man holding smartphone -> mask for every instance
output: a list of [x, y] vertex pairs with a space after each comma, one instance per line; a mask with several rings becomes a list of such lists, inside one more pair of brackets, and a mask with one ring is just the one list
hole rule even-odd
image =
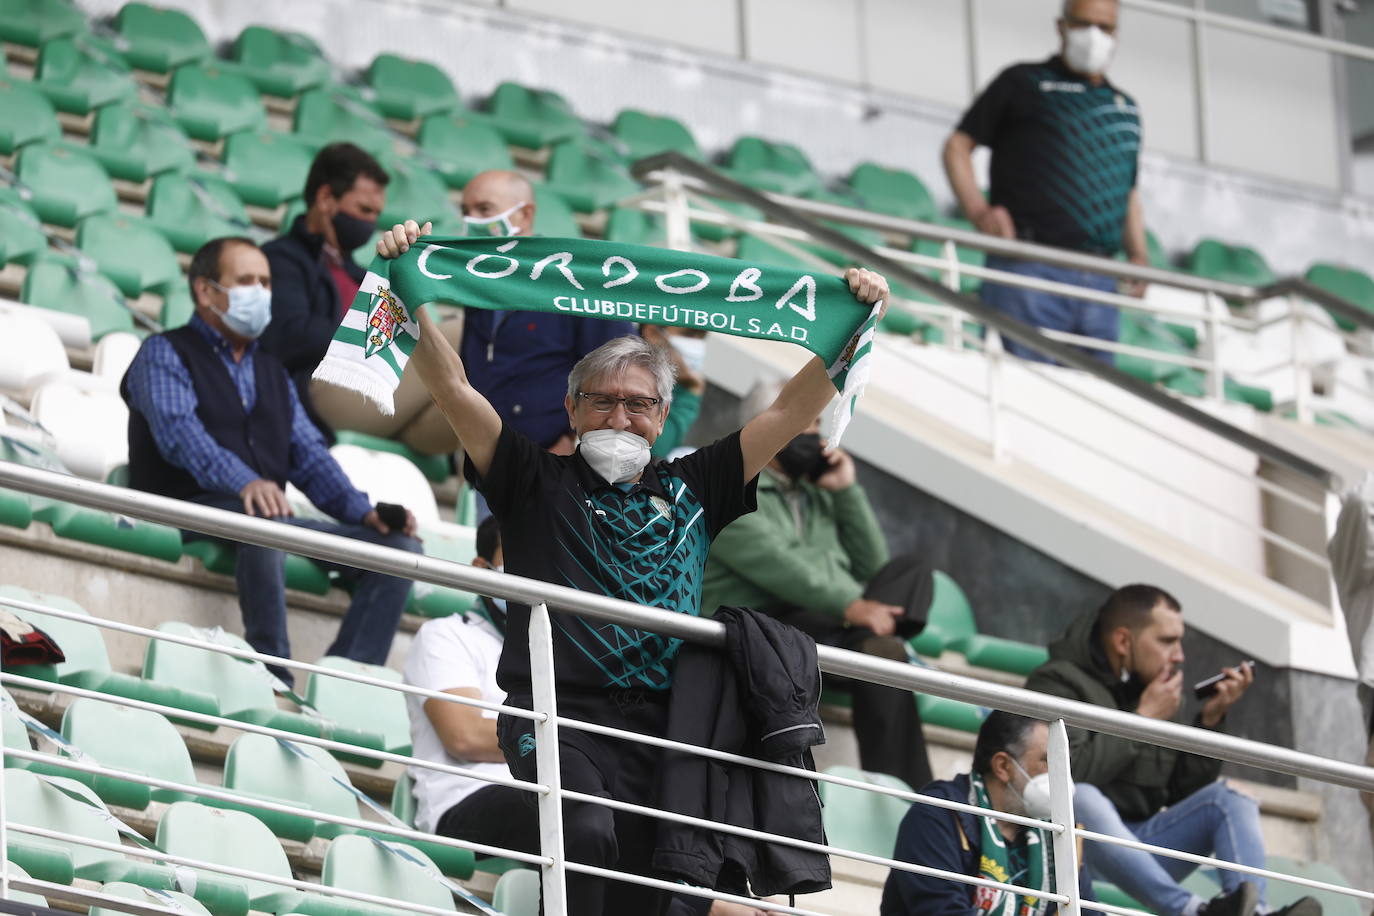
[[[1070, 755], [1076, 787], [1074, 803], [1077, 820], [1090, 831], [1262, 868], [1265, 860], [1257, 801], [1219, 780], [1221, 761], [1081, 729], [1070, 729]], [[1099, 609], [1078, 619], [1050, 649], [1050, 660], [1030, 674], [1027, 688], [1166, 721], [1176, 718], [1185, 690], [1183, 639], [1185, 630], [1180, 603], [1161, 588], [1136, 584], [1117, 589]], [[1220, 870], [1223, 892], [1207, 902], [1178, 884], [1196, 867], [1193, 863], [1090, 840], [1084, 847], [1084, 862], [1093, 876], [1107, 880], [1162, 916], [1249, 916], [1266, 913], [1264, 879], [1243, 880], [1239, 872]], [[1224, 669], [1214, 683], [1195, 687], [1207, 695], [1192, 725], [1218, 730], [1231, 706], [1241, 698], [1255, 679], [1253, 662]], [[1279, 911], [1284, 916], [1320, 916], [1321, 904], [1306, 896]]]

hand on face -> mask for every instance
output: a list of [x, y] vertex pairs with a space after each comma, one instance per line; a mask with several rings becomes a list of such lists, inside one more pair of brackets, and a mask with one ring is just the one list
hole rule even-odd
[[823, 451], [823, 455], [829, 464], [829, 469], [816, 478], [816, 485], [823, 489], [835, 492], [846, 489], [856, 483], [856, 473], [853, 460], [849, 454], [837, 448], [827, 446]]
[[1165, 665], [1149, 683], [1140, 698], [1136, 711], [1140, 715], [1161, 720], [1170, 720], [1175, 716], [1181, 704], [1184, 679], [1182, 669]]

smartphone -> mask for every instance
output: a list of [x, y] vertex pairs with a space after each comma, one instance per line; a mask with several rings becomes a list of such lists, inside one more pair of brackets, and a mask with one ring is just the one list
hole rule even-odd
[[376, 505], [376, 510], [379, 518], [388, 528], [394, 531], [404, 531], [407, 520], [407, 509], [402, 505], [381, 502]]
[[[1200, 700], [1208, 698], [1216, 692], [1218, 684], [1227, 677], [1226, 672], [1221, 672], [1195, 684], [1193, 688], [1195, 697]], [[1241, 661], [1240, 665], [1249, 667], [1253, 670], [1256, 663], [1254, 660]]]

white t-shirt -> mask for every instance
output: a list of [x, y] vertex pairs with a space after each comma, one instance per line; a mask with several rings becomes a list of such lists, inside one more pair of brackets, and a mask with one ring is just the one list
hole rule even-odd
[[[427, 689], [445, 691], [460, 688], [477, 688], [483, 701], [503, 703], [507, 696], [496, 684], [496, 670], [502, 647], [501, 637], [489, 623], [475, 616], [456, 614], [425, 623], [416, 634], [407, 656], [403, 677], [407, 684]], [[415, 783], [417, 829], [433, 833], [444, 812], [473, 792], [493, 784], [431, 769], [411, 766], [410, 771]], [[510, 776], [506, 763], [470, 762], [449, 755], [423, 707], [427, 698], [406, 694], [414, 756], [423, 760], [464, 767], [477, 773]], [[483, 718], [496, 718], [497, 712], [482, 710]]]

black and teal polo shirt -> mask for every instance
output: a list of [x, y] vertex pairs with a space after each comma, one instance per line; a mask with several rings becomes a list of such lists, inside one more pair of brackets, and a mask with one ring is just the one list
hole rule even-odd
[[1136, 185], [1141, 138], [1140, 114], [1134, 100], [1106, 80], [1096, 86], [1072, 71], [1057, 56], [1043, 62], [1013, 65], [1000, 73], [966, 112], [957, 128], [992, 150], [990, 203], [1007, 207], [1023, 240], [1104, 255], [1120, 252], [1129, 194]]
[[[735, 518], [754, 510], [757, 478], [745, 481], [739, 432], [682, 458], [651, 463], [637, 484], [616, 486], [607, 484], [579, 455], [553, 456], [510, 427], [503, 426], [488, 474], [478, 478], [469, 462], [465, 469], [500, 523], [506, 572], [679, 613], [699, 615], [703, 576], [711, 539]], [[555, 677], [559, 691], [665, 690], [672, 686], [674, 662], [681, 640], [574, 614], [552, 611]], [[510, 603], [506, 639], [497, 674], [498, 684], [513, 697], [530, 696], [528, 639], [529, 607]]]

